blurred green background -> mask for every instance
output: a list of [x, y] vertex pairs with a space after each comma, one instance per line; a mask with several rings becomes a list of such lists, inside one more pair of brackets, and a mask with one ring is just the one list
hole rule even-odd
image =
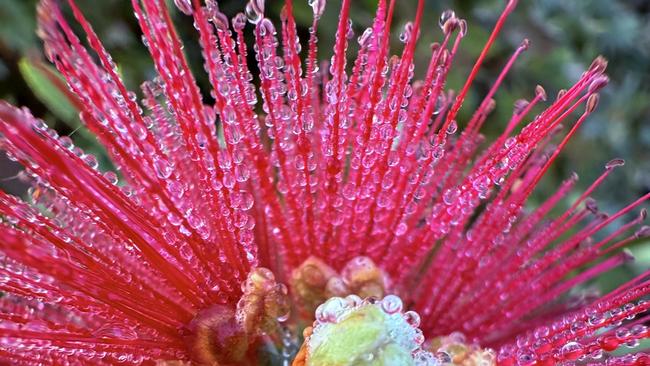
[[[603, 54], [609, 61], [610, 85], [603, 91], [600, 105], [568, 147], [539, 188], [532, 205], [545, 196], [573, 171], [580, 175], [579, 187], [585, 187], [602, 172], [604, 164], [612, 158], [623, 158], [627, 161], [594, 196], [603, 210], [610, 213], [650, 190], [650, 0], [534, 0], [522, 2], [508, 21], [498, 41], [490, 53], [459, 118], [460, 123], [467, 118], [518, 44], [526, 37], [531, 41], [531, 48], [521, 58], [496, 96], [497, 108], [489, 119], [484, 132], [490, 137], [501, 131], [510, 115], [515, 99], [533, 97], [535, 84], [542, 84], [552, 99], [559, 89], [569, 87], [598, 54]], [[83, 128], [78, 130], [77, 114], [48, 91], [28, 63], [20, 63], [20, 59], [42, 60], [41, 44], [35, 34], [35, 16], [36, 0], [0, 0], [0, 98], [30, 108], [36, 115], [45, 119], [62, 133], [73, 133], [78, 144], [101, 155], [101, 149]], [[136, 91], [141, 82], [154, 76], [153, 66], [140, 39], [140, 31], [131, 12], [129, 0], [76, 0], [119, 65], [128, 87]], [[429, 56], [429, 43], [440, 39], [441, 33], [437, 25], [439, 13], [450, 8], [468, 21], [469, 31], [452, 70], [449, 87], [458, 90], [486, 39], [505, 2], [501, 0], [428, 1], [417, 59], [416, 73], [422, 75]], [[638, 260], [603, 277], [595, 284], [606, 290], [650, 266], [650, 244], [640, 241], [631, 248]], [[203, 90], [207, 90], [207, 80], [203, 73], [195, 31], [189, 18], [176, 13], [177, 26], [186, 43], [186, 50]], [[340, 1], [330, 0], [319, 29], [321, 59], [330, 58]], [[352, 14], [355, 32], [358, 36], [371, 23], [377, 0], [354, 0]], [[414, 16], [416, 0], [398, 0], [397, 15], [393, 33], [393, 54], [402, 51], [398, 38], [402, 26]], [[14, 177], [19, 168], [0, 157], [0, 188], [20, 195], [24, 188]], [[296, 15], [304, 41], [312, 13], [305, 0], [295, 0]], [[245, 1], [219, 1], [222, 11], [231, 16], [242, 10]], [[267, 14], [277, 20], [283, 1], [267, 1]]]

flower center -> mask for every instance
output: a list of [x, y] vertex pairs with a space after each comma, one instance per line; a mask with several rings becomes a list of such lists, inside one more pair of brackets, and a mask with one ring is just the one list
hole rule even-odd
[[[427, 342], [419, 327], [421, 317], [413, 311], [405, 311], [402, 300], [396, 295], [383, 295], [388, 290], [389, 278], [368, 257], [357, 257], [347, 263], [339, 273], [317, 258], [311, 256], [291, 274], [291, 286], [293, 299], [303, 321], [314, 323], [303, 331], [305, 340], [294, 359], [286, 344], [281, 345], [284, 365], [293, 358], [292, 366], [380, 366], [384, 365], [417, 366], [455, 365], [470, 366], [490, 366], [495, 364], [493, 352], [469, 344], [459, 332]], [[299, 332], [297, 322], [281, 328], [280, 323], [289, 319], [290, 300], [286, 286], [277, 282], [272, 272], [264, 268], [254, 268], [242, 286], [243, 294], [235, 307], [218, 304], [201, 311], [185, 328], [185, 337], [193, 362], [202, 365], [245, 365], [252, 359], [257, 359], [260, 350], [271, 343], [287, 343], [286, 332]]]
[[343, 297], [353, 294], [363, 298], [371, 297], [380, 298], [384, 296], [389, 283], [388, 277], [369, 257], [359, 256], [354, 258], [345, 264], [340, 273], [336, 271], [321, 260], [312, 256], [307, 259], [292, 273], [291, 284], [292, 293], [298, 305], [303, 318], [311, 320], [317, 307], [331, 297]]
[[469, 344], [461, 333], [456, 333], [446, 336], [434, 338], [431, 342], [427, 342], [419, 328], [420, 318], [414, 311], [404, 311], [401, 299], [394, 295], [389, 295], [380, 300], [372, 298], [364, 300], [355, 295], [350, 295], [344, 298], [333, 297], [317, 308], [315, 323], [304, 331], [305, 341], [292, 366], [386, 366], [390, 365], [411, 366], [496, 366], [494, 351]]

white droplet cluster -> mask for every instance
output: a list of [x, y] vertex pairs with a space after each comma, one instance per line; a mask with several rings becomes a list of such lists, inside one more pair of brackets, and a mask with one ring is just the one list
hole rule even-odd
[[350, 295], [344, 298], [338, 297], [331, 298], [317, 308], [313, 332], [308, 342], [309, 350], [314, 350], [329, 340], [327, 334], [332, 334], [325, 329], [333, 327], [342, 322], [352, 315], [367, 310], [367, 307], [374, 307], [380, 310], [384, 317], [383, 324], [385, 331], [377, 338], [376, 346], [372, 352], [359, 355], [351, 355], [351, 364], [362, 364], [374, 365], [373, 360], [376, 360], [387, 345], [396, 345], [405, 350], [410, 351], [414, 366], [433, 366], [442, 365], [444, 361], [438, 356], [427, 351], [422, 348], [425, 339], [419, 327], [419, 315], [412, 311], [404, 312], [402, 300], [396, 295], [388, 295], [381, 300], [370, 298], [364, 300], [355, 295]]

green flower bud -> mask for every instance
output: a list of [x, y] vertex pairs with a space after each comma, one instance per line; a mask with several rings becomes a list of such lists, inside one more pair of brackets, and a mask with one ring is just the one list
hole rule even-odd
[[345, 298], [334, 297], [318, 307], [312, 335], [306, 341], [307, 351], [306, 366], [386, 366], [390, 365], [411, 366], [430, 366], [437, 365], [437, 361], [433, 355], [421, 348], [424, 338], [419, 328], [419, 316], [413, 312], [402, 312], [402, 302], [397, 296], [389, 295], [380, 301], [362, 300], [357, 296], [352, 295]]

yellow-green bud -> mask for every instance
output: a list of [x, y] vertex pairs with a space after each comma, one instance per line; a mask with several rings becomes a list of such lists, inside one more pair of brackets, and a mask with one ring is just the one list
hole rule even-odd
[[310, 366], [384, 366], [392, 365], [409, 366], [432, 366], [438, 364], [436, 358], [429, 352], [421, 348], [424, 338], [419, 328], [419, 317], [415, 312], [402, 312], [402, 301], [396, 296], [390, 295], [381, 300], [362, 300], [358, 296], [352, 295], [345, 298], [334, 297], [318, 307], [312, 333], [306, 341], [306, 350], [305, 365]]

